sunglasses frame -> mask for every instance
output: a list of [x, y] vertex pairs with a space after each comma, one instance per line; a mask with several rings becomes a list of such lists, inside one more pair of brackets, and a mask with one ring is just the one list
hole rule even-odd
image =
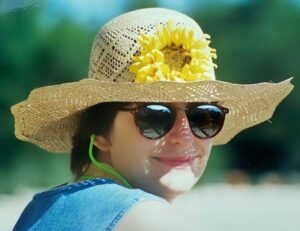
[[[222, 129], [224, 124], [226, 114], [229, 113], [229, 109], [223, 106], [222, 106], [216, 102], [209, 102], [191, 103], [188, 107], [184, 108], [181, 108], [173, 107], [164, 103], [158, 103], [152, 102], [154, 103], [146, 103], [140, 104], [132, 108], [119, 108], [118, 111], [125, 111], [130, 112], [133, 114], [136, 126], [141, 135], [146, 138], [151, 140], [155, 140], [160, 138], [164, 136], [171, 130], [174, 125], [177, 116], [177, 112], [175, 111], [179, 110], [184, 111], [188, 120], [193, 135], [200, 139], [207, 139], [215, 137]], [[137, 121], [136, 120], [137, 116], [135, 115], [138, 113], [139, 109], [149, 105], [156, 105], [163, 106], [167, 108], [173, 113], [174, 117], [174, 121], [172, 121], [172, 125], [170, 129], [167, 132], [160, 136], [155, 138], [148, 137], [143, 134], [140, 129]], [[198, 107], [203, 105], [212, 106], [214, 106], [221, 110], [222, 114], [222, 122], [219, 129], [213, 136], [205, 137], [201, 137], [194, 133], [193, 129], [191, 128], [191, 124], [188, 116], [188, 112]]]

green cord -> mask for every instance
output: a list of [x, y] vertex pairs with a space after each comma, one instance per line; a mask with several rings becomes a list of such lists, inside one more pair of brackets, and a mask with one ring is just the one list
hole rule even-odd
[[[95, 135], [93, 133], [90, 138], [89, 152], [89, 156], [93, 164], [97, 165], [96, 166], [104, 171], [105, 171], [118, 178], [129, 188], [133, 188], [130, 184], [125, 178], [125, 177], [120, 174], [122, 173], [120, 173], [116, 170], [111, 167], [106, 166], [99, 162], [94, 158], [93, 152], [93, 148]], [[89, 178], [89, 176], [85, 176], [82, 178]]]

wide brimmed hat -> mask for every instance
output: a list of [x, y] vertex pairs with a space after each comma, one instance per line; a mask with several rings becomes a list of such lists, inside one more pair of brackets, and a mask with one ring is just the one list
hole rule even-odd
[[223, 130], [212, 140], [215, 145], [227, 143], [231, 139], [240, 131], [269, 119], [277, 106], [290, 92], [293, 87], [289, 79], [279, 83], [237, 84], [215, 80], [214, 69], [215, 65], [212, 60], [216, 58], [216, 51], [209, 47], [209, 36], [203, 33], [198, 24], [188, 16], [172, 10], [157, 8], [148, 8], [134, 11], [124, 14], [110, 21], [101, 28], [94, 41], [91, 53], [88, 78], [75, 82], [39, 88], [32, 91], [27, 100], [12, 106], [12, 112], [15, 118], [15, 133], [18, 139], [33, 143], [49, 151], [56, 152], [69, 152], [72, 148], [72, 138], [77, 129], [81, 112], [94, 105], [105, 102], [217, 102], [230, 110], [225, 119]]

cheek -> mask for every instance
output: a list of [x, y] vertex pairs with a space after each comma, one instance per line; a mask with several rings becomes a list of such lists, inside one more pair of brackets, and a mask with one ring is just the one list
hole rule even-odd
[[199, 140], [199, 138], [196, 142], [197, 145], [201, 153], [201, 157], [197, 163], [196, 163], [194, 167], [194, 171], [195, 171], [197, 176], [200, 177], [205, 169], [206, 167], [207, 162], [209, 158], [212, 147], [212, 139], [205, 139]]
[[200, 139], [200, 141], [199, 139], [197, 143], [198, 145], [200, 150], [202, 150], [203, 156], [209, 157], [211, 151], [213, 140], [214, 139]]
[[138, 130], [135, 125], [133, 117], [130, 113], [124, 113], [120, 112], [116, 117], [113, 128], [110, 138], [111, 142], [111, 148], [110, 150], [112, 161], [115, 166], [118, 170], [127, 172], [132, 171], [137, 169], [141, 166], [145, 165], [149, 156], [151, 156], [153, 145], [151, 141], [147, 140], [141, 136]]

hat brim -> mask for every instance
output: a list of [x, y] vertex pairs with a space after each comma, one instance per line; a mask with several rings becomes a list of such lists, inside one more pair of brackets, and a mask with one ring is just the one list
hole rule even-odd
[[278, 104], [288, 95], [293, 88], [291, 78], [279, 83], [236, 84], [220, 81], [210, 80], [186, 83], [170, 82], [163, 81], [159, 82], [139, 84], [131, 83], [120, 83], [102, 82], [98, 80], [86, 79], [76, 82], [62, 84], [44, 87], [33, 90], [30, 94], [27, 100], [17, 104], [12, 107], [12, 112], [15, 117], [15, 135], [20, 139], [37, 145], [51, 152], [69, 152], [72, 148], [72, 138], [76, 130], [80, 116], [80, 112], [96, 104], [106, 102], [207, 102], [218, 101], [223, 106], [228, 108], [229, 112], [226, 116], [223, 129], [213, 140], [213, 145], [225, 144], [242, 130], [267, 120], [271, 117]]

